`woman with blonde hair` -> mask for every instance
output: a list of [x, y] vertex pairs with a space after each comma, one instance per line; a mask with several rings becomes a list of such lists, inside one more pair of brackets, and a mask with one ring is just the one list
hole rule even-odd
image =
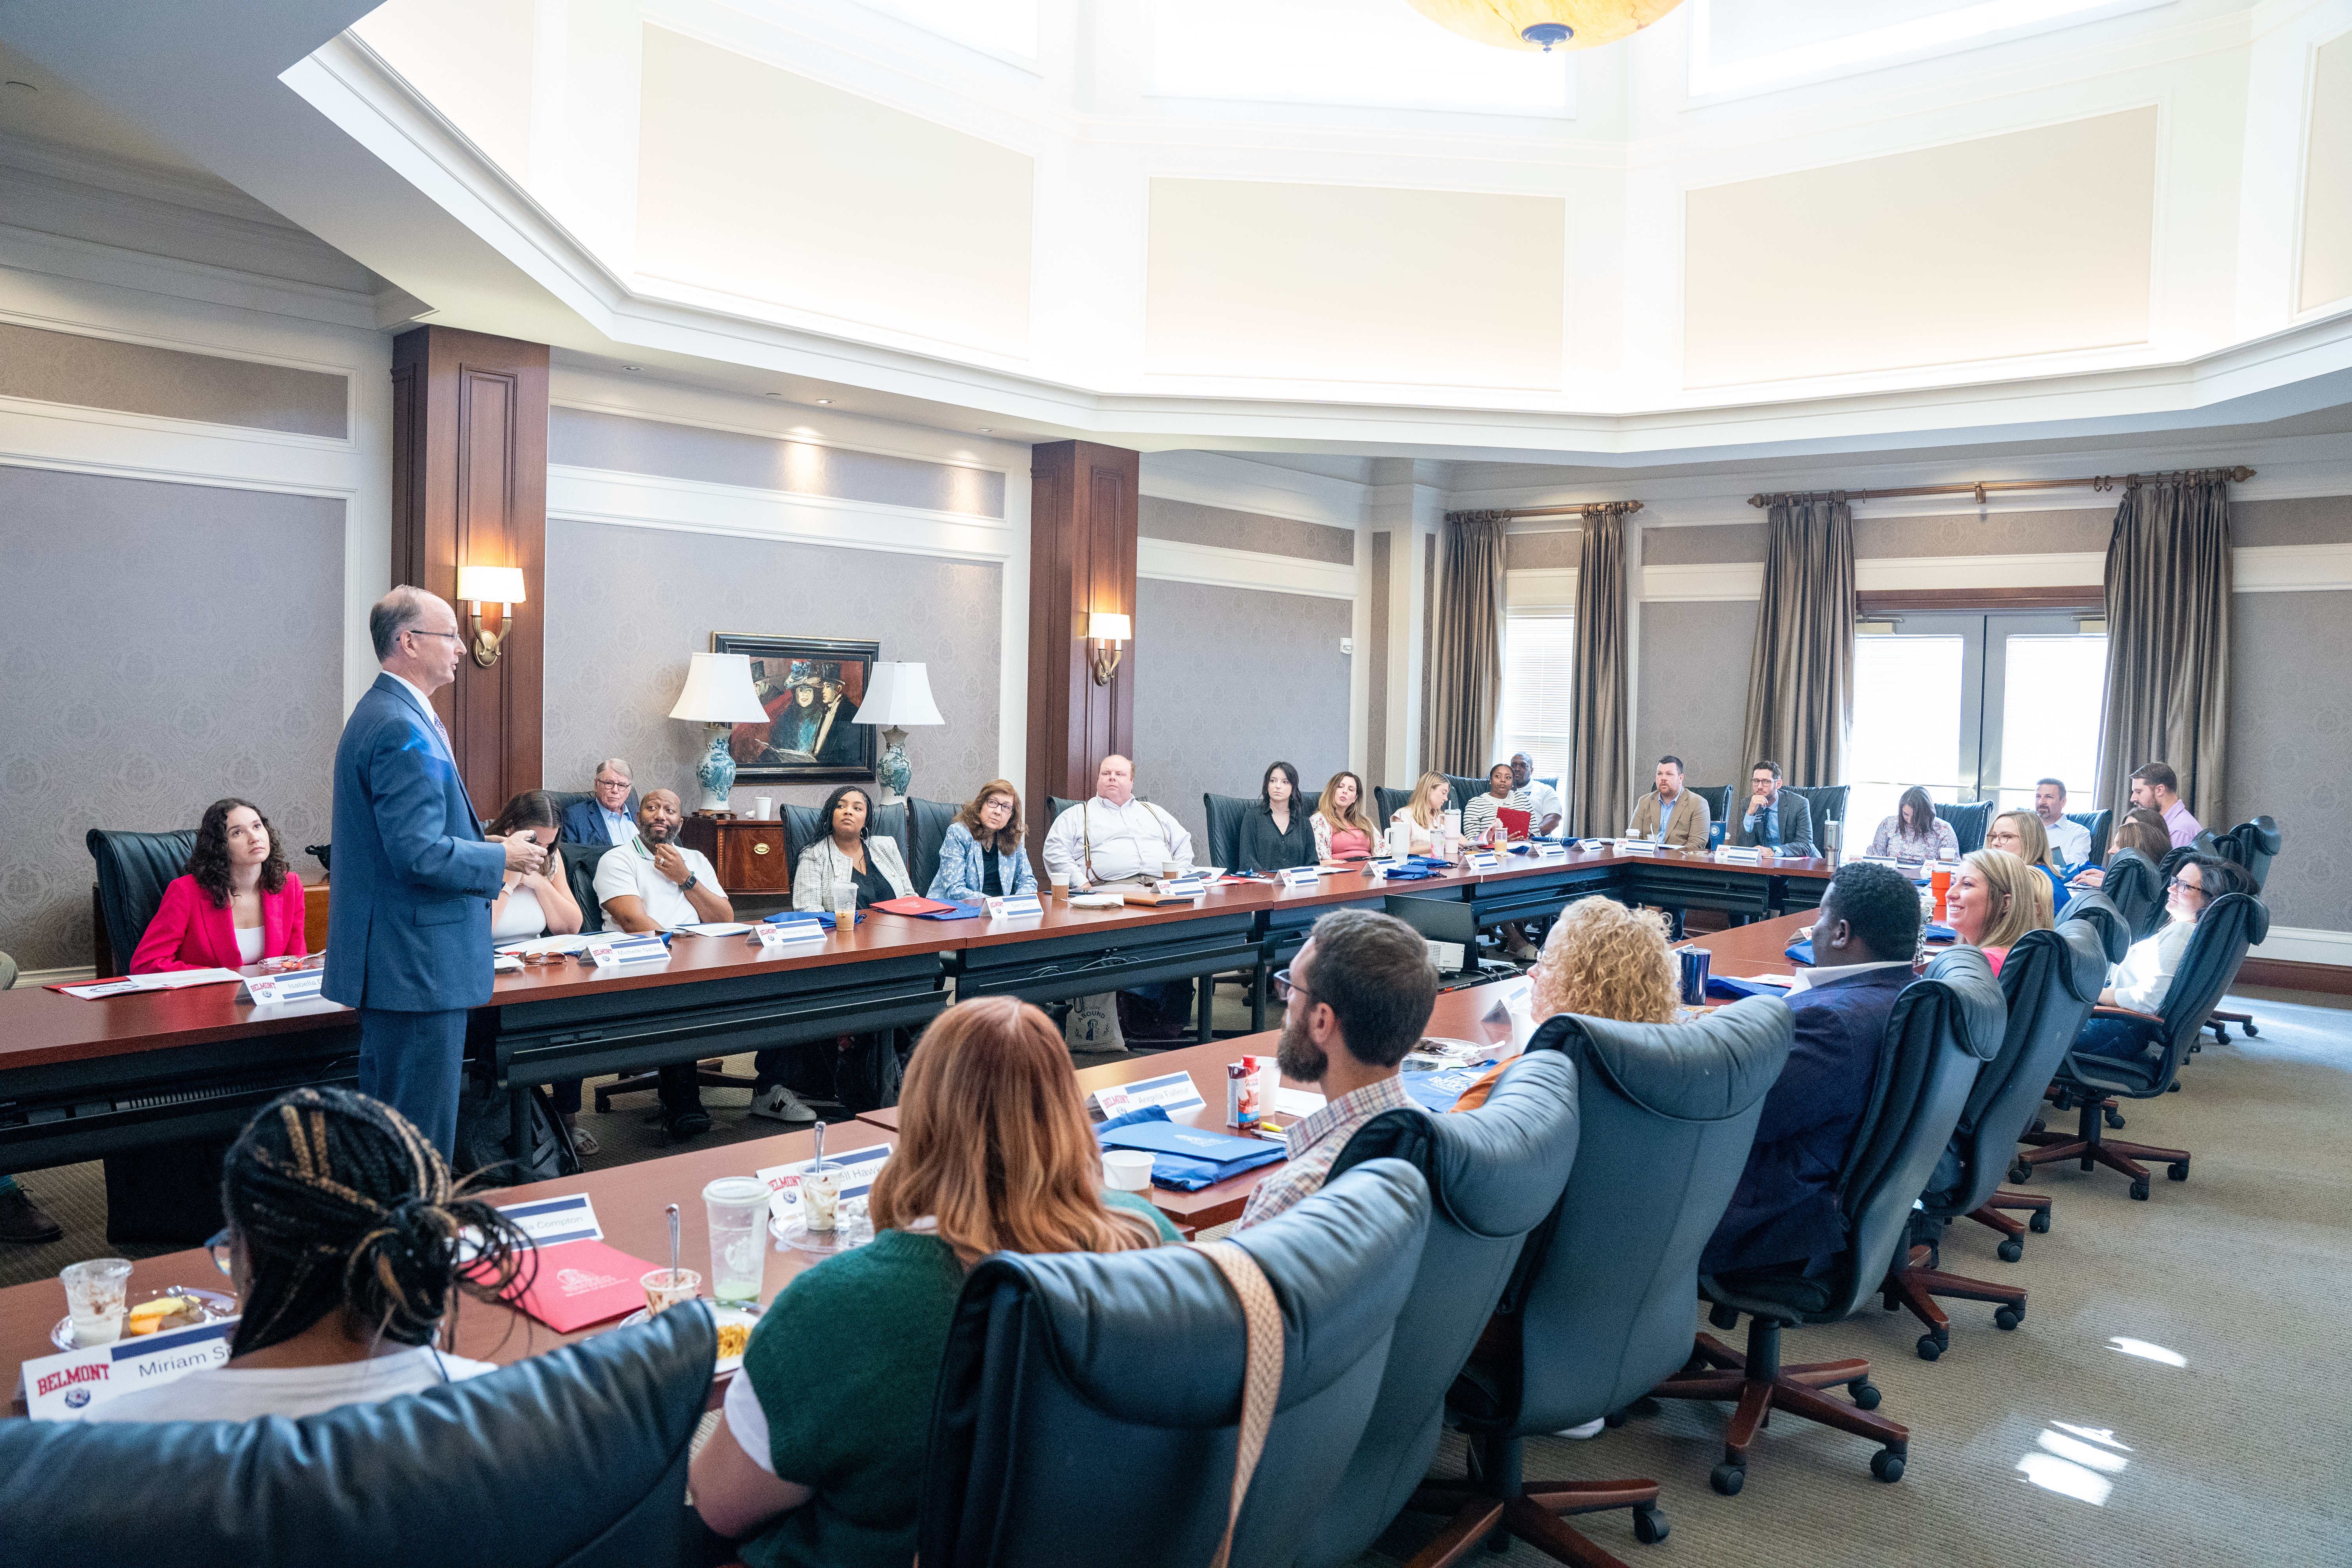
[[1424, 855], [1434, 853], [1436, 833], [1444, 825], [1445, 812], [1450, 808], [1452, 784], [1444, 773], [1425, 771], [1415, 783], [1409, 801], [1393, 814], [1391, 821], [1406, 825], [1410, 830], [1410, 853]]
[[1365, 793], [1360, 777], [1352, 772], [1343, 771], [1332, 775], [1322, 792], [1311, 822], [1318, 859], [1372, 855], [1380, 839], [1380, 830], [1365, 808]]
[[2063, 868], [2051, 847], [2045, 827], [2037, 814], [2028, 809], [2000, 814], [1988, 829], [1985, 847], [2006, 852], [2040, 869], [2051, 884], [2052, 914], [2062, 910], [2071, 894], [2062, 880]]
[[1020, 897], [1035, 893], [1036, 879], [1024, 849], [1024, 828], [1018, 789], [1011, 781], [999, 778], [984, 784], [971, 801], [961, 807], [943, 837], [938, 865], [928, 896], [934, 900], [973, 904], [984, 897]]
[[1988, 848], [1965, 855], [1954, 873], [1947, 900], [1946, 918], [1962, 943], [1980, 948], [1996, 975], [2010, 947], [2030, 931], [2053, 928], [2054, 921], [2050, 879], [2010, 851]]
[[1552, 926], [1532, 974], [1531, 1012], [1537, 1023], [1563, 1013], [1638, 1023], [1673, 1022], [1680, 1005], [1679, 966], [1668, 949], [1664, 918], [1655, 910], [1631, 909], [1610, 899], [1595, 897], [1570, 903]]
[[[827, 1258], [791, 1280], [755, 1327], [718, 1428], [690, 1467], [692, 1489], [702, 1519], [723, 1536], [748, 1541], [743, 1559], [767, 1565], [902, 1568], [915, 1554], [919, 1496], [933, 1394], [964, 1272], [990, 1252], [1119, 1251], [1176, 1242], [1175, 1229], [1138, 1194], [1101, 1190], [1099, 1157], [1061, 1035], [1038, 1008], [1006, 996], [960, 1003], [932, 1024], [912, 1056], [900, 1100], [898, 1143], [870, 1189], [873, 1241]], [[812, 1369], [822, 1369], [827, 1386], [856, 1391], [849, 1400], [808, 1398]]]

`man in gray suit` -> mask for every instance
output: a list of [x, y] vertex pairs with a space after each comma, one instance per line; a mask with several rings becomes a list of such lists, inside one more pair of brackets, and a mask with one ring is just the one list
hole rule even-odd
[[453, 681], [465, 648], [456, 616], [447, 602], [405, 584], [391, 591], [370, 612], [370, 630], [382, 671], [348, 719], [335, 755], [332, 818], [333, 858], [323, 994], [359, 1011], [359, 1089], [400, 1110], [446, 1157], [454, 1152], [457, 1100], [467, 1012], [488, 1001], [492, 981], [489, 910], [508, 870], [536, 871], [545, 855], [529, 830], [486, 843], [430, 694]]
[[1776, 762], [1759, 760], [1751, 770], [1751, 794], [1742, 812], [1735, 815], [1726, 841], [1733, 847], [1767, 848], [1783, 856], [1808, 857], [1814, 855], [1809, 805], [1804, 798], [1782, 788], [1781, 769]]

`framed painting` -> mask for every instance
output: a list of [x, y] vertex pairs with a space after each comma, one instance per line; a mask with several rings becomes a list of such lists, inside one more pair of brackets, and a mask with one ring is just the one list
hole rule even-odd
[[713, 632], [712, 651], [747, 655], [756, 692], [770, 716], [765, 722], [734, 725], [730, 741], [739, 783], [820, 784], [869, 781], [874, 777], [878, 753], [878, 730], [855, 721], [878, 654], [878, 642], [767, 636]]

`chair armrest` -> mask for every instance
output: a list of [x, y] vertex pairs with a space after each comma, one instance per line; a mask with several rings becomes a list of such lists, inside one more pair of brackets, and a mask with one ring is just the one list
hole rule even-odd
[[2108, 1005], [2102, 1005], [2094, 1007], [2092, 1017], [2114, 1018], [2162, 1026], [2164, 1021], [2159, 1016]]

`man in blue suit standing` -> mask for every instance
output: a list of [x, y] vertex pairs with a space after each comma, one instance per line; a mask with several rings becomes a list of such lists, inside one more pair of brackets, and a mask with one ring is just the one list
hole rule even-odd
[[1796, 1268], [1810, 1278], [1822, 1273], [1847, 1244], [1836, 1191], [1842, 1169], [1871, 1091], [1893, 1006], [1913, 977], [1911, 963], [1920, 928], [1919, 896], [1909, 879], [1885, 865], [1853, 864], [1842, 868], [1827, 887], [1811, 931], [1816, 966], [1801, 972], [1786, 1004], [1794, 1013], [1794, 1037], [1787, 1063], [1764, 1102], [1754, 1144], [1731, 1201], [1700, 1260], [1701, 1272], [1711, 1274]]
[[454, 609], [433, 595], [403, 584], [373, 605], [369, 628], [383, 671], [353, 710], [340, 740], [335, 762], [325, 996], [359, 1010], [361, 1026], [359, 1089], [398, 1109], [448, 1157], [453, 1152], [467, 1010], [488, 1002], [491, 986], [490, 908], [507, 870], [536, 871], [544, 855], [529, 831], [496, 843], [484, 841], [444, 727], [430, 705], [431, 693], [453, 682], [464, 648]]

